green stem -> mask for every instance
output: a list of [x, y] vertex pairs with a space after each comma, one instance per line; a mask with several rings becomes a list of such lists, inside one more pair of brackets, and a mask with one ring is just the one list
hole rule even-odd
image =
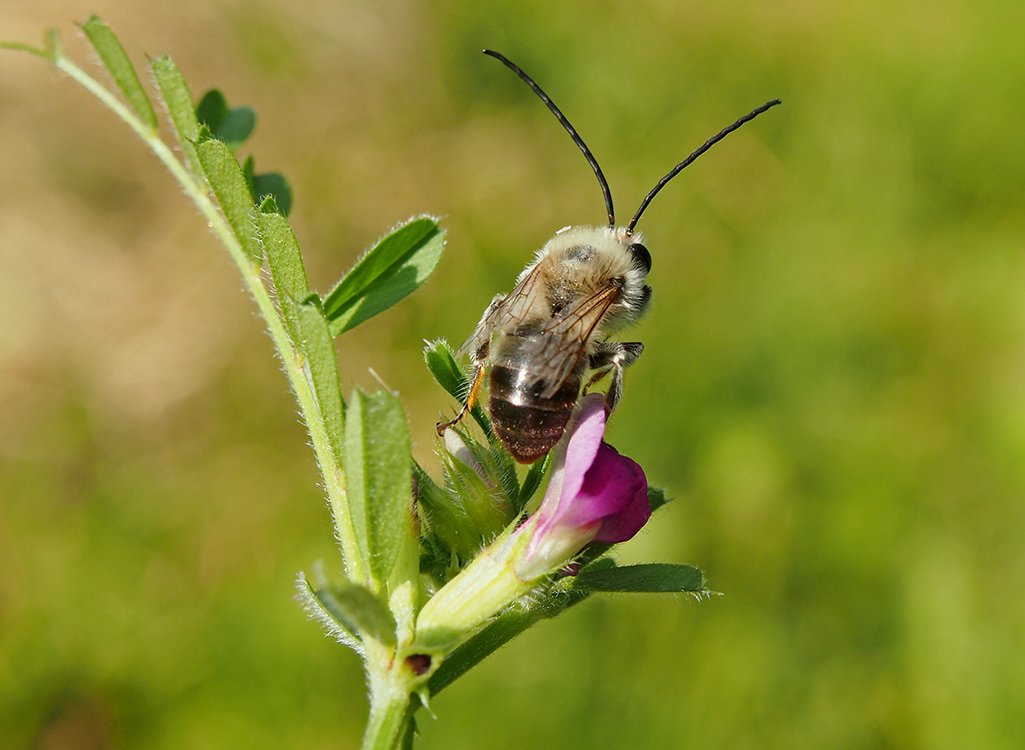
[[261, 275], [261, 265], [250, 261], [223, 215], [210, 198], [205, 184], [195, 179], [156, 132], [141, 121], [108, 90], [58, 51], [51, 58], [56, 66], [89, 91], [129, 126], [161, 161], [201, 212], [216, 236], [226, 248], [241, 273], [244, 282], [265, 320], [270, 336], [284, 364], [285, 371], [310, 435], [338, 533], [347, 575], [354, 580], [365, 581], [367, 572], [359, 555], [354, 530], [345, 499], [344, 474], [332, 450], [326, 427], [304, 367], [304, 356], [292, 343]]
[[370, 705], [368, 724], [363, 737], [362, 750], [398, 750], [406, 746], [407, 734], [413, 711], [411, 705], [411, 686], [403, 676], [400, 665], [393, 661], [394, 652], [378, 644], [368, 644], [367, 661]]
[[53, 55], [47, 50], [23, 43], [15, 42], [0, 42], [0, 49], [4, 49], [25, 52], [38, 56], [48, 60], [53, 61]]

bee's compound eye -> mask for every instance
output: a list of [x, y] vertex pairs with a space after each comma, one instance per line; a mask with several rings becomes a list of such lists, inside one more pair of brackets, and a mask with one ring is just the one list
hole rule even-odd
[[652, 263], [650, 253], [644, 245], [637, 243], [629, 245], [628, 249], [632, 256], [636, 265], [644, 269], [645, 273], [650, 272]]

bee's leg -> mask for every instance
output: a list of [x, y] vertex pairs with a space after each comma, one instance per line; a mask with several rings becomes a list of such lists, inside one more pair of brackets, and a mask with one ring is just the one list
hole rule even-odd
[[587, 395], [590, 388], [608, 374], [609, 370], [608, 368], [603, 368], [593, 373], [592, 375], [584, 385], [582, 391], [582, 395]]
[[586, 388], [611, 371], [611, 381], [606, 394], [606, 403], [609, 410], [614, 409], [621, 397], [623, 388], [623, 373], [625, 368], [635, 362], [645, 348], [641, 342], [614, 342], [605, 340], [597, 343], [589, 356], [589, 364], [592, 370], [599, 370], [588, 382]]
[[486, 371], [487, 348], [483, 348], [483, 357], [480, 351], [475, 359], [475, 367], [467, 396], [457, 415], [452, 420], [437, 423], [436, 430], [439, 436], [443, 434], [445, 430], [459, 423], [476, 403], [481, 389]]

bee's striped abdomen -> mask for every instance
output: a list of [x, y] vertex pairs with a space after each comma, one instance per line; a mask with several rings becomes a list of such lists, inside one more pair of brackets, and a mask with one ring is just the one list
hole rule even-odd
[[497, 344], [490, 374], [489, 408], [496, 436], [519, 463], [532, 463], [549, 452], [561, 438], [578, 398], [583, 372], [583, 363], [564, 381], [553, 395], [546, 398], [540, 394], [545, 386], [536, 371], [538, 364], [525, 355], [524, 350], [530, 348], [532, 336], [504, 335]]

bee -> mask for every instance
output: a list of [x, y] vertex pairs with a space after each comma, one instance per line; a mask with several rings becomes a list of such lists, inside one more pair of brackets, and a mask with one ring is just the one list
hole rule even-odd
[[562, 228], [537, 252], [532, 262], [520, 273], [510, 294], [495, 296], [459, 353], [470, 357], [474, 369], [466, 399], [455, 418], [437, 425], [439, 435], [459, 422], [478, 400], [486, 372], [490, 371], [488, 405], [495, 435], [519, 463], [532, 463], [549, 452], [560, 439], [581, 393], [607, 375], [611, 378], [604, 399], [610, 412], [622, 398], [624, 370], [638, 359], [644, 348], [642, 342], [616, 342], [608, 336], [638, 320], [649, 307], [653, 292], [646, 282], [653, 260], [636, 225], [654, 196], [676, 175], [727, 135], [780, 102], [775, 98], [733, 122], [680, 162], [650, 190], [627, 226], [616, 226], [611, 190], [593, 154], [558, 107], [529, 75], [502, 54], [486, 49], [483, 53], [499, 60], [531, 88], [563, 126], [593, 170], [603, 194], [608, 216], [608, 226]]

